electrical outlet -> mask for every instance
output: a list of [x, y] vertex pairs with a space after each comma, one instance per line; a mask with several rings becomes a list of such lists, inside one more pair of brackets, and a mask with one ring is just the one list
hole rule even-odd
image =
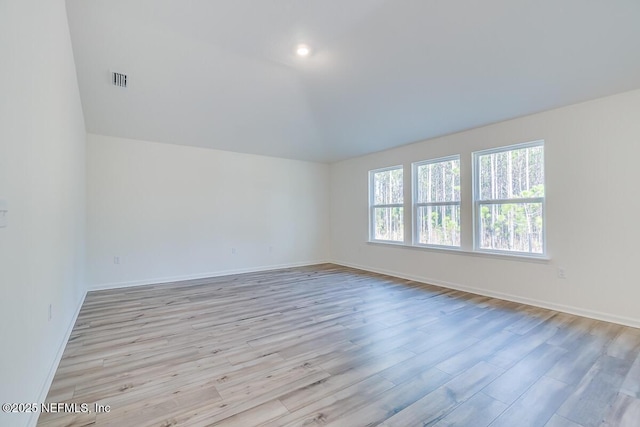
[[270, 253], [272, 253], [274, 249], [273, 246], [269, 246], [268, 251]]
[[120, 263], [120, 257], [118, 256], [114, 256], [113, 261], [114, 264], [119, 265]]
[[48, 309], [48, 321], [51, 321], [52, 319], [52, 304], [49, 304]]
[[236, 248], [231, 248], [231, 254], [235, 255], [236, 254], [237, 254]]
[[566, 271], [564, 267], [559, 267], [557, 270], [557, 277], [560, 279], [566, 279]]
[[5, 200], [0, 200], [0, 228], [2, 228], [7, 227], [8, 209], [8, 202]]

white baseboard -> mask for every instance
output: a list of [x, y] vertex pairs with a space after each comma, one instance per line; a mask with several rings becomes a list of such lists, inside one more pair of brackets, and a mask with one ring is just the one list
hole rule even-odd
[[[50, 368], [49, 372], [40, 392], [37, 402], [40, 403], [44, 403], [50, 388], [70, 336], [72, 332], [84, 301], [87, 293], [85, 289], [80, 299], [66, 331], [64, 338], [60, 344], [54, 360]], [[38, 412], [33, 412], [27, 425], [31, 427], [36, 427], [40, 413]]]
[[426, 277], [416, 276], [400, 272], [367, 266], [348, 263], [333, 260], [331, 263], [362, 270], [391, 276], [450, 289], [463, 291], [479, 295], [496, 298], [509, 301], [567, 313], [637, 328], [640, 328], [640, 319], [626, 317], [608, 313], [540, 300], [488, 290], [481, 288], [433, 279]]
[[168, 277], [158, 277], [132, 281], [107, 283], [92, 285], [88, 286], [88, 291], [113, 289], [139, 286], [153, 284], [159, 284], [198, 279], [202, 279], [247, 273], [250, 273], [288, 268], [301, 267], [326, 263], [330, 261], [322, 260], [315, 261], [309, 261], [293, 263], [271, 265], [247, 268], [217, 271], [185, 275], [181, 275]]

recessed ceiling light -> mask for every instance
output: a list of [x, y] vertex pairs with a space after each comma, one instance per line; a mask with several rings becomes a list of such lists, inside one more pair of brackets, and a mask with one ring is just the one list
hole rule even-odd
[[296, 50], [296, 54], [301, 57], [305, 57], [309, 55], [310, 53], [310, 49], [307, 45], [301, 44], [297, 46]]

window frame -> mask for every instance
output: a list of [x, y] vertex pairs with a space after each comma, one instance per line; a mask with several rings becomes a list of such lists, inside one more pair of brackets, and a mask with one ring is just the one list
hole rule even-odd
[[[438, 249], [458, 250], [461, 249], [462, 237], [462, 223], [461, 219], [462, 213], [461, 203], [462, 195], [461, 169], [459, 173], [460, 189], [459, 200], [450, 202], [418, 202], [418, 194], [419, 190], [418, 179], [418, 167], [438, 163], [443, 163], [458, 160], [460, 170], [462, 166], [460, 154], [448, 156], [425, 160], [412, 163], [411, 191], [412, 197], [412, 222], [411, 226], [412, 242], [414, 246]], [[420, 207], [426, 207], [429, 206], [458, 206], [460, 214], [459, 218], [460, 224], [460, 245], [442, 245], [426, 243], [420, 243], [419, 238], [418, 211]]]
[[[401, 164], [392, 166], [375, 169], [369, 171], [369, 233], [369, 242], [379, 242], [391, 244], [405, 244], [406, 238], [406, 231], [404, 223], [406, 219], [404, 209], [405, 196], [404, 179], [405, 176], [404, 171], [404, 165]], [[388, 204], [375, 204], [375, 200], [374, 189], [375, 191], [374, 178], [375, 174], [388, 171], [396, 170], [398, 169], [402, 170], [403, 182], [402, 203]], [[375, 208], [393, 208], [398, 207], [402, 209], [403, 215], [403, 236], [402, 240], [395, 240], [375, 239]]]
[[[547, 192], [545, 166], [545, 141], [542, 139], [533, 141], [498, 147], [472, 152], [472, 182], [473, 226], [473, 252], [535, 258], [547, 258], [546, 217], [546, 196]], [[481, 156], [540, 146], [544, 148], [542, 158], [544, 197], [502, 199], [480, 199], [480, 167], [479, 160]], [[542, 212], [542, 252], [540, 253], [484, 248], [480, 246], [481, 238], [480, 233], [482, 228], [480, 222], [482, 218], [480, 213], [481, 205], [493, 205], [516, 204], [518, 203], [540, 203]]]

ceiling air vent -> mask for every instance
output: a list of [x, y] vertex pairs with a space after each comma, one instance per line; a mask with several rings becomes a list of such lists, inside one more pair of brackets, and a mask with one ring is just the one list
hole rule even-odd
[[122, 73], [114, 72], [112, 72], [112, 83], [114, 86], [126, 88], [127, 86], [127, 75]]

